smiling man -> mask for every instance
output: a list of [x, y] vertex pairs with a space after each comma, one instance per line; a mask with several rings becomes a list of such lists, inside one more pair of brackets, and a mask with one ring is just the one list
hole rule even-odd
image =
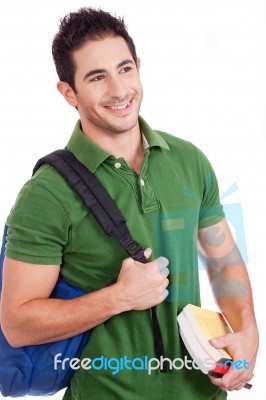
[[[139, 74], [139, 68], [140, 62], [135, 55], [131, 55], [129, 48], [124, 38], [112, 35], [101, 39], [89, 41], [79, 49], [73, 52], [73, 62], [76, 67], [74, 87], [63, 81], [58, 82], [58, 89], [70, 104], [78, 109], [83, 132], [95, 143], [113, 155], [119, 157], [123, 154], [128, 163], [139, 172], [142, 162], [144, 150], [140, 140], [140, 132], [138, 120], [139, 111], [142, 99], [142, 87]], [[132, 148], [137, 150], [132, 152]]]
[[[175, 400], [226, 399], [226, 390], [239, 390], [252, 378], [258, 346], [258, 336], [248, 275], [224, 217], [216, 177], [210, 164], [201, 151], [190, 143], [165, 133], [153, 130], [139, 115], [142, 98], [142, 87], [139, 74], [140, 64], [134, 44], [125, 27], [123, 20], [114, 17], [104, 11], [84, 8], [63, 18], [53, 42], [53, 56], [59, 77], [58, 90], [72, 107], [76, 108], [80, 117], [66, 148], [98, 177], [125, 216], [131, 234], [146, 248], [145, 255], [153, 260], [144, 265], [127, 258], [124, 250], [111, 238], [106, 236], [92, 216], [60, 175], [51, 167], [44, 165], [22, 189], [8, 219], [9, 233], [6, 254], [1, 314], [3, 331], [11, 344], [20, 346], [63, 339], [94, 328], [90, 339], [82, 354], [81, 366], [93, 360], [94, 368], [81, 368], [77, 370], [64, 396], [64, 400], [129, 400], [164, 399]], [[150, 308], [156, 305], [166, 355], [170, 360], [187, 358], [187, 354], [177, 329], [176, 316], [187, 303], [200, 304], [196, 238], [200, 241], [200, 250], [207, 263], [209, 276], [220, 308], [235, 330], [234, 334], [225, 336], [212, 343], [216, 347], [227, 347], [235, 360], [247, 360], [250, 370], [232, 370], [222, 378], [209, 377], [194, 369], [171, 370], [165, 374], [158, 368], [149, 374], [142, 361], [154, 359], [155, 353]], [[89, 293], [74, 300], [57, 300], [49, 298], [60, 272], [68, 282], [85, 289]], [[97, 364], [95, 359], [119, 362], [119, 371], [114, 375], [111, 368]], [[169, 267], [162, 266], [162, 255], [169, 260]]]

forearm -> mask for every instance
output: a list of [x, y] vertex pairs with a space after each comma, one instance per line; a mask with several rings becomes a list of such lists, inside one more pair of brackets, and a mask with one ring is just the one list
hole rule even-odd
[[21, 305], [14, 313], [14, 317], [5, 318], [2, 314], [2, 328], [8, 339], [11, 344], [16, 347], [55, 341], [68, 338], [88, 330], [105, 321], [115, 315], [123, 311], [121, 305], [119, 305], [118, 291], [117, 284], [111, 286], [77, 298], [69, 300], [62, 300], [49, 298], [47, 299], [37, 299], [31, 300]]
[[219, 307], [234, 331], [250, 328], [257, 329], [256, 321], [254, 311], [254, 307], [251, 287], [246, 267], [243, 263], [242, 265], [225, 266], [221, 272], [212, 274], [212, 284], [213, 292]]
[[252, 379], [259, 345], [259, 335], [255, 317], [251, 288], [246, 268], [243, 264], [238, 266], [225, 267], [221, 273], [224, 293], [227, 296], [221, 296], [222, 291], [220, 291], [220, 295], [216, 296], [217, 302], [223, 314], [230, 324], [235, 333], [223, 336], [217, 339], [211, 341], [211, 344], [218, 348], [226, 348], [229, 353], [232, 357], [233, 361], [241, 360], [246, 363], [247, 367], [241, 370], [232, 369], [221, 378], [210, 378], [213, 383], [219, 386], [224, 390], [239, 390], [248, 382]]
[[204, 228], [199, 231], [199, 245], [200, 253], [207, 269], [213, 292], [219, 307], [233, 329], [234, 333], [221, 336], [210, 341], [213, 346], [219, 349], [226, 348], [234, 361], [239, 360], [245, 360], [248, 364], [248, 369], [230, 369], [228, 373], [221, 378], [210, 377], [211, 381], [223, 390], [240, 390], [253, 376], [253, 372], [255, 365], [259, 342], [259, 336], [254, 311], [252, 292], [247, 270], [240, 253], [233, 238], [226, 220], [222, 220], [221, 222], [212, 227]]
[[225, 219], [216, 225], [203, 229], [199, 231], [199, 253], [206, 268], [215, 298], [221, 310], [234, 330], [234, 332], [249, 326], [256, 326], [251, 286], [245, 264], [230, 231], [229, 227]]

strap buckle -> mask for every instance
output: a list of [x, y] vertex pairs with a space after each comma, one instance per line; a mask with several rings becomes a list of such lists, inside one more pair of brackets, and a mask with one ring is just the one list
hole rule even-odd
[[132, 238], [128, 243], [124, 245], [124, 247], [128, 254], [134, 259], [138, 261], [139, 260], [144, 256], [144, 249], [140, 246], [141, 245], [134, 240]]

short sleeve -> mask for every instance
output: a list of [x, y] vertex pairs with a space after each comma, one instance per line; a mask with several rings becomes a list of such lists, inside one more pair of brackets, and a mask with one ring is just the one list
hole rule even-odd
[[6, 250], [6, 256], [18, 260], [34, 264], [44, 264], [57, 265], [62, 263], [63, 252], [65, 247], [69, 240], [70, 222], [67, 214], [60, 202], [51, 191], [34, 180], [30, 180], [22, 189], [19, 194], [12, 210], [7, 220], [8, 230], [8, 234]]
[[206, 156], [200, 151], [199, 152], [201, 173], [202, 178], [203, 190], [202, 202], [201, 202], [199, 218], [199, 228], [207, 227], [215, 224], [219, 222], [224, 218], [224, 214], [223, 207], [220, 201], [218, 181], [217, 180], [214, 170]]

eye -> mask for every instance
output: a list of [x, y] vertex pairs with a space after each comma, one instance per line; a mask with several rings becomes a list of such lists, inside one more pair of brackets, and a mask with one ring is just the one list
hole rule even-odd
[[96, 81], [96, 82], [101, 80], [104, 79], [104, 75], [99, 75], [95, 76], [92, 80], [91, 78], [92, 83], [94, 81]]
[[130, 71], [131, 69], [132, 71], [132, 67], [128, 66], [124, 67], [121, 71], [121, 73], [126, 73]]

